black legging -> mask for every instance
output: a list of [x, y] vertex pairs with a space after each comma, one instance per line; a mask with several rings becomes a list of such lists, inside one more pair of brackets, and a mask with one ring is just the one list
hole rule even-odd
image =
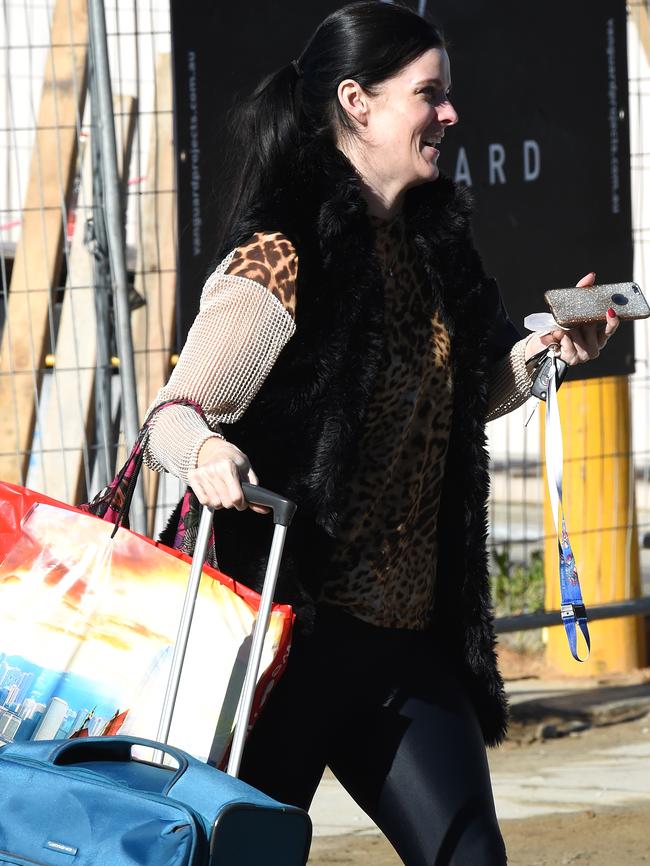
[[281, 801], [308, 809], [326, 765], [389, 839], [406, 866], [503, 866], [506, 862], [505, 849], [496, 818], [484, 744], [474, 712], [458, 683], [445, 672], [444, 648], [432, 653], [430, 637], [423, 633], [373, 627], [335, 609], [321, 607], [313, 636], [295, 639], [286, 672], [272, 693], [250, 736], [242, 759], [241, 778]]

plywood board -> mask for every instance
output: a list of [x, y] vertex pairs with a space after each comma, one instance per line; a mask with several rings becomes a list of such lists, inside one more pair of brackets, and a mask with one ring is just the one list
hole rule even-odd
[[50, 334], [51, 294], [60, 277], [65, 226], [60, 203], [68, 200], [75, 173], [77, 154], [77, 127], [84, 108], [86, 89], [88, 29], [86, 0], [57, 0], [52, 20], [51, 45], [47, 59], [22, 220], [22, 229], [12, 273], [5, 326], [0, 347], [0, 404], [3, 408], [0, 418], [0, 479], [16, 483], [24, 483], [36, 414], [36, 402], [41, 372]]
[[[41, 430], [42, 454], [33, 454], [33, 469], [30, 475], [30, 485], [53, 497], [73, 504], [87, 498], [88, 468], [86, 443], [89, 437], [94, 405], [94, 391], [96, 356], [96, 317], [94, 295], [94, 274], [92, 257], [85, 244], [85, 226], [92, 213], [92, 163], [90, 142], [86, 142], [80, 155], [81, 177], [74, 229], [68, 260], [68, 276], [57, 335], [55, 358], [46, 418]], [[113, 101], [115, 113], [120, 117], [116, 124], [118, 172], [125, 189], [136, 119], [135, 98], [116, 96]]]

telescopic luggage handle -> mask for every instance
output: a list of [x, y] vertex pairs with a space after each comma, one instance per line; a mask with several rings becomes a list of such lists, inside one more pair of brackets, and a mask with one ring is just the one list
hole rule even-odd
[[248, 504], [267, 506], [273, 509], [274, 523], [288, 527], [291, 522], [297, 508], [296, 504], [284, 497], [265, 488], [246, 482], [242, 482], [241, 485], [246, 500]]
[[[287, 530], [296, 511], [296, 504], [282, 496], [259, 486], [243, 482], [242, 487], [247, 503], [272, 507], [275, 527], [257, 616], [254, 625], [250, 653], [242, 691], [235, 719], [235, 727], [227, 771], [231, 776], [237, 776], [241, 761], [269, 619]], [[168, 681], [157, 739], [167, 744], [197, 597], [212, 526], [214, 510], [204, 505], [201, 513], [190, 574]]]

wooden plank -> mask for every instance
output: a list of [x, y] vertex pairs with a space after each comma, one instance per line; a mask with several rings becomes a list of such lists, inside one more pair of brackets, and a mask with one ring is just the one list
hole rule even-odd
[[650, 61], [650, 15], [646, 3], [639, 2], [629, 4], [628, 8], [630, 16], [636, 25], [639, 33], [639, 39], [643, 47], [646, 58], [646, 62]]
[[60, 277], [65, 227], [60, 204], [68, 200], [75, 174], [77, 154], [77, 123], [83, 112], [86, 90], [88, 29], [86, 0], [57, 0], [52, 21], [51, 42], [45, 72], [22, 220], [22, 232], [17, 245], [4, 330], [0, 347], [0, 404], [4, 408], [0, 417], [0, 479], [16, 483], [24, 483], [36, 413], [36, 397], [45, 354], [48, 347], [51, 294]]
[[[58, 499], [74, 504], [89, 496], [84, 446], [90, 435], [93, 412], [96, 353], [96, 323], [93, 261], [84, 241], [86, 221], [92, 214], [92, 164], [90, 142], [86, 142], [80, 155], [81, 179], [73, 237], [68, 258], [68, 279], [62, 305], [55, 352], [55, 366], [52, 378], [46, 419], [41, 430], [42, 454], [37, 456], [30, 474], [30, 486]], [[136, 101], [133, 97], [115, 96], [113, 101], [116, 120], [118, 171], [125, 189], [136, 122]]]
[[[134, 312], [132, 318], [139, 410], [142, 417], [169, 374], [171, 353], [174, 347], [176, 294], [176, 204], [173, 136], [173, 113], [171, 55], [166, 53], [158, 56], [156, 64], [156, 99], [151, 124], [148, 161], [142, 201], [142, 237], [139, 244], [135, 288], [144, 297], [146, 304]], [[145, 476], [145, 491], [147, 506], [149, 531], [153, 533], [153, 526], [158, 487], [158, 474], [147, 472]]]

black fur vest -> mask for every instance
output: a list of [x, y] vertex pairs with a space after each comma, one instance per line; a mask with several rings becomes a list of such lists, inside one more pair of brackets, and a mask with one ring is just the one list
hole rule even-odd
[[[233, 230], [232, 246], [259, 230], [283, 231], [298, 252], [297, 329], [243, 419], [225, 429], [225, 435], [248, 455], [263, 485], [296, 500], [299, 510], [288, 534], [277, 600], [292, 602], [303, 630], [310, 629], [321, 584], [328, 571], [329, 550], [336, 541], [343, 478], [353, 462], [364, 414], [381, 362], [384, 327], [382, 274], [373, 248], [374, 236], [357, 176], [349, 161], [332, 146], [307, 148], [290, 181], [264, 210], [256, 209]], [[404, 205], [406, 229], [416, 244], [423, 274], [430, 287], [432, 308], [438, 306], [451, 336], [454, 389], [453, 418], [439, 519], [439, 553], [433, 621], [435, 637], [445, 648], [444, 659], [432, 657], [429, 664], [455, 665], [477, 710], [486, 741], [493, 745], [504, 736], [507, 711], [502, 682], [496, 666], [486, 550], [488, 459], [484, 443], [489, 364], [508, 351], [518, 335], [505, 315], [495, 283], [486, 277], [471, 240], [469, 195], [445, 178], [408, 190]], [[222, 570], [259, 590], [272, 530], [271, 521], [251, 512], [221, 511], [215, 516], [217, 552]]]

